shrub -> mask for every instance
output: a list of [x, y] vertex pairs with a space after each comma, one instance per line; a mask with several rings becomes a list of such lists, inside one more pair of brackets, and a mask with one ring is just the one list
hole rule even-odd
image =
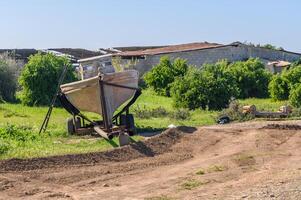
[[228, 116], [229, 117], [231, 121], [240, 121], [238, 122], [246, 121], [250, 120], [254, 118], [254, 116], [249, 113], [243, 113], [243, 106], [236, 100], [232, 100], [230, 103], [228, 108], [222, 110], [220, 114], [218, 115], [217, 119], [218, 119], [224, 116]]
[[176, 107], [182, 107], [186, 108], [193, 109], [199, 108], [206, 109], [206, 108], [215, 110], [223, 108], [227, 106], [229, 101], [231, 97], [235, 97], [238, 93], [238, 89], [233, 75], [228, 71], [224, 69], [228, 66], [226, 61], [222, 61], [215, 64], [210, 64], [204, 65], [202, 69], [190, 68], [186, 75], [182, 77], [178, 77], [172, 85], [171, 93]]
[[288, 70], [284, 72], [282, 76], [286, 79], [288, 80], [289, 85], [290, 89], [293, 89], [295, 85], [301, 83], [301, 65], [297, 65], [299, 66], [294, 66]]
[[293, 65], [289, 70], [284, 71], [280, 74], [276, 75], [274, 75], [270, 83], [269, 84], [269, 92], [271, 96], [274, 100], [284, 100], [291, 99], [290, 95], [296, 96], [296, 94], [291, 94], [296, 87], [301, 83], [301, 65], [296, 65], [298, 66]]
[[148, 86], [153, 88], [157, 94], [163, 95], [170, 96], [170, 91], [171, 83], [173, 83], [176, 77], [183, 76], [187, 72], [188, 66], [185, 60], [177, 58], [172, 62], [170, 61], [168, 57], [165, 56], [160, 59], [160, 63], [152, 68], [149, 72], [144, 75], [144, 79], [146, 83]]
[[0, 139], [0, 155], [4, 154], [8, 152], [10, 148], [10, 145], [6, 142]]
[[300, 108], [301, 106], [301, 82], [300, 84], [296, 84], [294, 89], [291, 89], [289, 97], [290, 104], [295, 107]]
[[55, 94], [59, 78], [62, 72], [65, 65], [67, 65], [67, 70], [64, 82], [70, 82], [76, 80], [74, 72], [67, 58], [63, 57], [58, 57], [52, 54], [47, 54], [43, 55], [39, 53], [34, 55], [29, 58], [29, 62], [25, 66], [23, 70], [19, 79], [19, 82], [22, 88], [22, 90], [19, 95], [20, 100], [23, 104], [31, 106], [36, 105], [49, 105], [54, 94]]
[[228, 66], [228, 70], [232, 73], [239, 88], [239, 93], [238, 97], [241, 98], [248, 98], [253, 97], [262, 98], [267, 97], [269, 96], [268, 89], [268, 85], [272, 75], [269, 71], [266, 70], [264, 65], [259, 59], [251, 58], [246, 61], [242, 61], [236, 62], [233, 63]]
[[8, 54], [3, 54], [0, 57], [0, 100], [11, 102], [15, 101], [15, 94], [17, 87], [17, 75], [20, 67], [20, 63], [17, 62], [9, 57]]
[[300, 117], [301, 115], [301, 107], [297, 108], [295, 106], [292, 110], [292, 113], [289, 114], [289, 117]]
[[175, 111], [171, 113], [171, 118], [178, 120], [183, 120], [190, 119], [191, 115], [191, 114], [188, 109], [182, 108], [178, 109], [175, 110]]
[[288, 80], [283, 77], [284, 76], [278, 75], [274, 75], [270, 83], [269, 84], [269, 91], [270, 95], [273, 100], [287, 100], [289, 96], [289, 85]]
[[30, 140], [34, 140], [38, 137], [33, 133], [33, 131], [31, 127], [23, 126], [19, 126], [8, 124], [6, 126], [2, 127], [0, 127], [0, 139], [9, 140], [13, 140], [19, 142], [24, 142]]
[[136, 117], [143, 119], [147, 119], [152, 117], [156, 118], [160, 117], [164, 117], [168, 115], [168, 113], [166, 109], [162, 107], [161, 106], [156, 108], [148, 109], [144, 106], [143, 108], [140, 108], [140, 106], [137, 106], [133, 111]]

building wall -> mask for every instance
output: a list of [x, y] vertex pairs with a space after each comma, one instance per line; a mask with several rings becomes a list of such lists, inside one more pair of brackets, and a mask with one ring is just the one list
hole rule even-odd
[[81, 79], [85, 79], [93, 77], [98, 75], [99, 72], [105, 72], [103, 73], [112, 72], [112, 58], [110, 55], [109, 57], [105, 57], [93, 60], [86, 61], [80, 62], [79, 71]]
[[[154, 65], [158, 64], [161, 57], [164, 56], [168, 56], [172, 59], [179, 58], [186, 59], [188, 64], [193, 65], [197, 67], [201, 67], [204, 63], [214, 63], [220, 60], [225, 59], [231, 62], [235, 61], [239, 61], [246, 60], [251, 57], [260, 58], [265, 64], [270, 61], [281, 60], [293, 62], [299, 59], [301, 55], [282, 51], [272, 50], [263, 48], [247, 46], [247, 45], [240, 44], [235, 46], [228, 46], [217, 48], [180, 52], [156, 55], [147, 55], [144, 59], [140, 59], [136, 61], [135, 65], [132, 66], [132, 68], [137, 69], [141, 75], [150, 70]], [[266, 65], [268, 70], [273, 72], [273, 68], [270, 68]]]

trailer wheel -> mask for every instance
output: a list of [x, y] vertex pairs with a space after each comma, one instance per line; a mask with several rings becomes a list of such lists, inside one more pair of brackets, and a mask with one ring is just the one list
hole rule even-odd
[[120, 125], [125, 125], [127, 129], [130, 136], [132, 136], [136, 134], [137, 132], [134, 121], [134, 116], [132, 114], [129, 114], [125, 115], [120, 115]]
[[75, 120], [74, 122], [75, 130], [81, 128], [81, 118], [79, 117], [75, 117], [74, 121]]
[[73, 118], [68, 118], [67, 121], [67, 130], [68, 134], [73, 135], [75, 132], [75, 128], [73, 120]]
[[119, 138], [119, 146], [124, 146], [130, 144], [130, 136], [126, 133], [120, 133]]

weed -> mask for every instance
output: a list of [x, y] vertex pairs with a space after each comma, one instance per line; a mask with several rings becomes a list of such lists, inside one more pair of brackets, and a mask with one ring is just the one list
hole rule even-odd
[[201, 168], [202, 169], [200, 169], [195, 173], [198, 175], [204, 175], [205, 174], [205, 170]]
[[144, 119], [148, 119], [153, 117], [154, 118], [164, 117], [168, 115], [168, 113], [166, 109], [160, 106], [160, 107], [149, 109], [145, 108], [147, 107], [145, 106], [142, 108], [141, 109], [139, 105], [132, 111], [134, 112], [136, 117]]
[[160, 196], [158, 196], [145, 198], [145, 200], [170, 200], [173, 198], [170, 198], [164, 195]]
[[208, 171], [209, 173], [214, 172], [220, 172], [226, 170], [226, 167], [225, 166], [217, 165], [212, 165], [214, 166], [210, 166], [208, 169]]
[[218, 118], [225, 116], [227, 116], [229, 117], [231, 121], [240, 121], [238, 122], [246, 121], [250, 120], [254, 118], [255, 117], [250, 114], [241, 112], [243, 111], [242, 107], [244, 107], [236, 100], [232, 100], [230, 103], [228, 108], [227, 109], [223, 109], [219, 115]]
[[199, 181], [194, 179], [191, 179], [187, 181], [181, 185], [182, 188], [187, 190], [191, 190], [198, 187], [202, 185], [203, 183]]
[[6, 110], [3, 115], [4, 118], [17, 117], [28, 117], [28, 115], [24, 114], [22, 114], [8, 110]]
[[171, 118], [179, 120], [183, 120], [190, 119], [191, 115], [188, 109], [183, 108], [179, 108], [181, 109], [178, 109], [175, 111], [171, 113]]
[[253, 155], [248, 154], [244, 153], [240, 154], [239, 154], [234, 157], [234, 161], [240, 166], [246, 166], [253, 165], [257, 162], [256, 161]]
[[292, 111], [293, 112], [288, 115], [291, 117], [301, 117], [301, 108], [293, 108]]
[[27, 126], [19, 126], [8, 124], [6, 126], [2, 127], [0, 127], [0, 138], [9, 140], [13, 140], [19, 142], [24, 142], [30, 140], [35, 140], [37, 136], [36, 135], [32, 133], [32, 128]]
[[0, 141], [0, 155], [4, 154], [8, 152], [10, 148], [10, 145], [8, 143], [1, 140]]

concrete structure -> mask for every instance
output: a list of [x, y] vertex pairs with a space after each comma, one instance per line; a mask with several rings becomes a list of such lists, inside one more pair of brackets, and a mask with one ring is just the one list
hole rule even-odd
[[[175, 45], [175, 50], [171, 50], [166, 47], [158, 49], [154, 49], [150, 51], [146, 51], [124, 52], [119, 54], [122, 61], [123, 65], [130, 64], [130, 68], [134, 68], [138, 70], [142, 74], [151, 69], [154, 65], [158, 64], [161, 57], [164, 56], [168, 56], [172, 59], [178, 58], [182, 58], [187, 60], [188, 64], [193, 65], [197, 67], [201, 67], [204, 63], [214, 63], [220, 60], [225, 59], [231, 62], [236, 61], [241, 61], [246, 60], [251, 57], [258, 58], [264, 62], [269, 70], [268, 62], [281, 60], [284, 61], [293, 62], [301, 58], [301, 54], [287, 51], [283, 50], [276, 50], [268, 49], [260, 47], [254, 47], [237, 42], [227, 45], [223, 45], [208, 43], [195, 43], [183, 45]], [[130, 63], [135, 63], [131, 66]], [[273, 70], [270, 71], [274, 72]]]
[[[231, 62], [238, 61], [243, 61], [252, 57], [254, 58], [258, 58], [265, 64], [267, 69], [274, 73], [279, 72], [279, 69], [267, 64], [270, 62], [282, 60], [281, 61], [293, 62], [301, 58], [301, 54], [299, 53], [291, 52], [283, 50], [276, 50], [248, 45], [237, 42], [228, 45], [224, 45], [215, 43], [202, 42], [204, 43], [193, 43], [177, 45], [163, 46], [165, 47], [147, 49], [141, 48], [140, 50], [119, 52], [91, 58], [90, 60], [88, 59], [79, 60], [81, 68], [83, 74], [90, 74], [86, 76], [97, 75], [98, 71], [96, 68], [100, 65], [104, 67], [107, 65], [109, 67], [113, 66], [118, 69], [135, 69], [139, 71], [141, 76], [146, 72], [150, 70], [154, 65], [158, 64], [162, 56], [168, 56], [172, 60], [178, 58], [186, 59], [188, 64], [200, 67], [206, 63], [214, 63], [220, 60], [225, 59]], [[90, 72], [86, 72], [85, 66], [89, 66]]]

